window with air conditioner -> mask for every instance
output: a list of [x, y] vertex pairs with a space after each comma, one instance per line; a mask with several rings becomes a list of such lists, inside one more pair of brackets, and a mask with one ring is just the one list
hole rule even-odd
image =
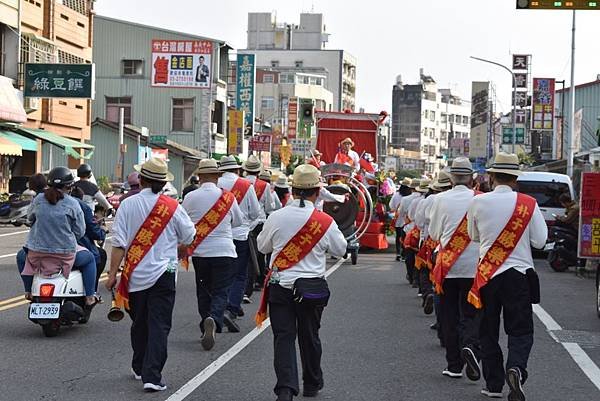
[[194, 99], [181, 99], [174, 98], [172, 101], [172, 132], [193, 132], [194, 112]]
[[299, 60], [296, 60], [295, 63], [295, 67], [298, 68], [302, 68], [303, 66], [303, 61]]
[[121, 72], [123, 76], [143, 76], [143, 60], [122, 60], [121, 63], [122, 67]]
[[117, 123], [119, 122], [120, 110], [122, 107], [124, 110], [124, 124], [132, 124], [132, 97], [106, 97], [106, 105], [105, 116], [106, 120]]

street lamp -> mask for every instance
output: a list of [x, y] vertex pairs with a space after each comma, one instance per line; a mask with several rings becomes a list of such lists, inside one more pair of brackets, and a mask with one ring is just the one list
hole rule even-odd
[[499, 63], [492, 61], [472, 56], [469, 58], [498, 66], [504, 69], [510, 73], [512, 77], [513, 87], [513, 94], [512, 117], [512, 129], [513, 133], [512, 140], [512, 153], [516, 153], [516, 107], [517, 103], [516, 92], [517, 94], [516, 88], [516, 84], [515, 75], [513, 71], [507, 67]]

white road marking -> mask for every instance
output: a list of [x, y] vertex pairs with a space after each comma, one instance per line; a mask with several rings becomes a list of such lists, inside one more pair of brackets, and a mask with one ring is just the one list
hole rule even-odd
[[533, 305], [533, 311], [539, 319], [546, 327], [550, 335], [554, 340], [562, 345], [571, 357], [593, 384], [600, 390], [600, 369], [580, 346], [578, 343], [561, 342], [553, 332], [564, 330], [540, 305]]
[[12, 232], [10, 233], [0, 234], [0, 237], [10, 236], [15, 235], [27, 233], [30, 231], [28, 230], [24, 230], [22, 231]]
[[[260, 328], [256, 327], [228, 350], [204, 369], [200, 373], [190, 380], [168, 398], [166, 401], [182, 401], [219, 370], [239, 353], [263, 332], [270, 326], [270, 319], [267, 319]], [[347, 259], [340, 259], [326, 272], [325, 276], [328, 277], [336, 271]]]
[[13, 257], [17, 255], [17, 253], [12, 253], [10, 254], [0, 255], [0, 259], [9, 257]]

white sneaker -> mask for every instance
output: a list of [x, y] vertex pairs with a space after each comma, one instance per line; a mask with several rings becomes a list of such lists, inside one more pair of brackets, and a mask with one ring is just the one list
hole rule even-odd
[[490, 391], [486, 388], [485, 388], [481, 390], [481, 394], [490, 398], [503, 398], [503, 393], [501, 392], [494, 392]]
[[212, 317], [207, 317], [203, 323], [204, 333], [202, 337], [201, 342], [202, 347], [206, 350], [210, 350], [214, 347], [215, 343], [216, 323]]
[[445, 376], [452, 378], [462, 378], [463, 375], [462, 372], [454, 372], [450, 371], [447, 369], [446, 369], [441, 373]]
[[131, 373], [133, 374], [133, 378], [136, 380], [142, 380], [142, 376], [137, 374], [134, 370], [135, 369], [131, 368]]
[[244, 295], [243, 298], [243, 303], [248, 304], [252, 303], [252, 300], [246, 295]]
[[143, 387], [145, 391], [150, 392], [166, 391], [167, 387], [165, 384], [144, 383]]

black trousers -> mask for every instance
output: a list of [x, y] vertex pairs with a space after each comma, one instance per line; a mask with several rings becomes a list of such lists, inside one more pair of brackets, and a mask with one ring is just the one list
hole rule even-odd
[[396, 255], [401, 255], [402, 251], [402, 242], [405, 235], [405, 234], [402, 227], [395, 227], [395, 237]]
[[474, 351], [476, 357], [479, 359], [479, 332], [480, 314], [476, 308], [467, 301], [467, 296], [474, 279], [464, 278], [446, 278], [443, 283], [443, 293], [440, 298], [440, 305], [442, 326], [442, 331], [446, 352], [447, 368], [453, 372], [461, 372], [464, 365], [461, 355], [461, 348], [468, 346]]
[[[266, 259], [266, 255], [260, 252], [257, 247], [257, 238], [263, 228], [263, 224], [258, 224], [249, 234], [249, 244], [253, 249], [250, 254], [248, 265], [248, 279], [245, 293], [249, 298], [252, 294], [256, 284], [263, 285], [266, 274], [266, 268], [267, 264]], [[255, 252], [258, 265], [258, 272], [252, 260], [252, 252]]]
[[527, 364], [533, 344], [534, 328], [529, 286], [527, 276], [514, 269], [510, 269], [491, 279], [488, 284], [481, 289], [481, 297], [483, 304], [483, 314], [480, 329], [480, 337], [483, 368], [483, 374], [489, 389], [495, 391], [502, 389], [505, 378], [502, 350], [498, 343], [499, 339], [500, 313], [503, 315], [504, 329], [508, 337], [508, 355], [506, 365], [506, 369], [518, 367], [522, 373], [523, 383], [527, 378]]
[[423, 298], [429, 294], [433, 293], [433, 285], [431, 281], [429, 276], [431, 271], [424, 265], [419, 271], [419, 292], [423, 293]]
[[227, 291], [233, 280], [235, 272], [235, 258], [231, 257], [192, 257], [195, 274], [197, 302], [198, 306], [198, 311], [201, 317], [200, 328], [203, 333], [203, 323], [206, 318], [211, 317], [215, 320], [218, 332], [222, 331], [225, 310], [227, 305]]
[[294, 302], [291, 291], [276, 284], [271, 284], [269, 288], [269, 311], [274, 339], [274, 365], [277, 381], [274, 391], [277, 395], [281, 388], [288, 387], [297, 395], [299, 391], [296, 350], [295, 345], [297, 335], [302, 365], [302, 376], [304, 388], [312, 390], [322, 387], [323, 383], [323, 376], [321, 368], [321, 360], [322, 350], [319, 332], [323, 307], [312, 307]]
[[167, 342], [172, 323], [172, 315], [175, 299], [175, 273], [165, 272], [152, 287], [142, 291], [133, 292], [129, 294], [129, 314], [133, 322], [131, 329], [131, 342], [133, 350], [132, 368], [137, 374], [141, 374], [143, 382], [157, 384], [161, 383], [162, 375], [161, 373], [167, 358]]
[[417, 275], [415, 274], [416, 268], [415, 270], [416, 253], [414, 250], [406, 248], [407, 249], [404, 249], [406, 269], [407, 269], [407, 277], [409, 281], [411, 284], [416, 281], [417, 281]]

